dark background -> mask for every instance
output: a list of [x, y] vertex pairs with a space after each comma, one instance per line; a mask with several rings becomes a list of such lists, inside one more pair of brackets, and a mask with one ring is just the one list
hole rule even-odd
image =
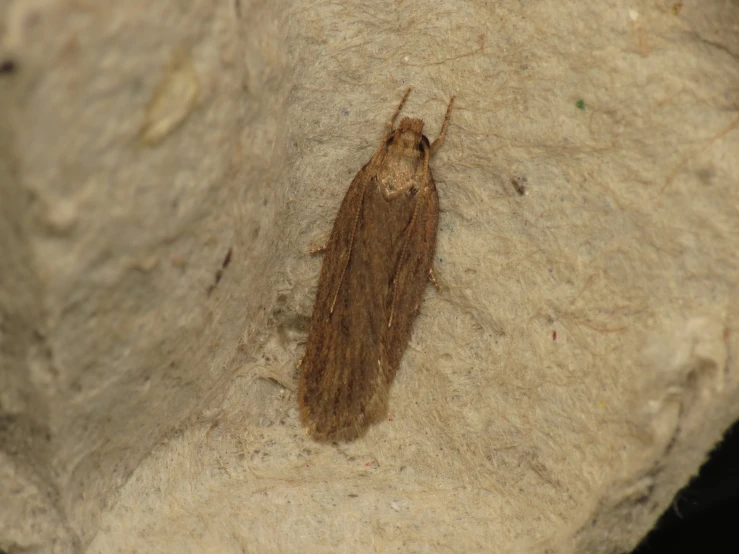
[[739, 528], [739, 420], [726, 433], [723, 440], [714, 450], [695, 478], [675, 496], [672, 504], [660, 518], [653, 529], [631, 554], [683, 553], [681, 552], [720, 554], [726, 553], [739, 554], [737, 535]]

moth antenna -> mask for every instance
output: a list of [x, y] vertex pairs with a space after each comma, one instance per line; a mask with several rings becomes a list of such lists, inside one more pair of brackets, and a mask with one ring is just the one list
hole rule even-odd
[[388, 135], [392, 132], [394, 125], [395, 121], [402, 109], [413, 88], [411, 85], [406, 91], [404, 95], [401, 100], [401, 101], [391, 119], [386, 125], [387, 130], [386, 135]]
[[453, 95], [450, 99], [440, 133], [436, 140], [432, 143], [431, 148], [431, 154], [433, 154], [437, 149], [443, 145], [445, 138], [451, 114], [453, 103], [454, 105], [455, 96]]
[[[417, 219], [417, 215], [426, 186], [428, 178], [430, 153], [428, 149], [424, 149], [424, 161], [422, 178], [420, 182], [423, 183], [423, 187], [416, 196], [416, 202], [411, 220], [408, 227], [398, 264], [398, 268], [402, 266], [405, 260], [407, 254], [409, 241]], [[393, 286], [393, 292], [388, 328], [391, 328], [394, 313], [397, 301], [398, 289], [398, 284], [394, 279]]]
[[433, 267], [429, 268], [429, 278], [434, 286], [437, 290], [437, 291], [441, 291], [441, 288], [436, 278], [435, 273], [433, 269]]

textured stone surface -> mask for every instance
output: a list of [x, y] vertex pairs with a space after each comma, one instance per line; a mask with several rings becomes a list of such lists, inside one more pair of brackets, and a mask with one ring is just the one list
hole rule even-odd
[[[546, 2], [352, 2], [330, 3], [167, 1], [114, 3], [0, 0], [0, 514], [0, 548], [9, 552], [162, 552], [489, 551], [620, 552], [635, 545], [739, 414], [739, 192], [739, 118], [736, 4], [716, 1], [692, 7]], [[306, 252], [325, 238], [348, 183], [371, 154], [404, 88], [416, 86], [404, 114], [424, 118], [433, 137], [448, 96], [458, 94], [446, 146], [433, 161], [442, 209], [437, 269], [443, 291], [429, 290], [391, 395], [391, 418], [354, 444], [319, 446], [303, 435], [297, 420], [294, 368], [303, 348], [320, 261]], [[528, 195], [519, 197], [510, 180], [525, 175]]]

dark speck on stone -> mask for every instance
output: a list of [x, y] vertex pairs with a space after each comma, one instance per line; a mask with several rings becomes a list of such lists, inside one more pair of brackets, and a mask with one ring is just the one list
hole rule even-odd
[[16, 63], [12, 60], [7, 59], [5, 60], [0, 60], [0, 74], [8, 74], [13, 73], [16, 69]]

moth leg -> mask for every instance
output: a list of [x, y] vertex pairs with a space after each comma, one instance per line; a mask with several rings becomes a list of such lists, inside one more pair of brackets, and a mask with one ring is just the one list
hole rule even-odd
[[328, 240], [326, 243], [318, 247], [309, 249], [309, 253], [312, 255], [325, 252], [328, 248], [329, 244]]
[[389, 135], [393, 130], [394, 124], [408, 97], [413, 89], [411, 85], [405, 93], [400, 103], [392, 117], [390, 121], [386, 125], [386, 135]]
[[429, 277], [431, 281], [435, 288], [439, 291], [441, 291], [441, 288], [436, 278], [435, 273], [432, 267], [430, 268], [429, 269]]
[[[405, 261], [408, 250], [408, 245], [414, 229], [418, 212], [427, 189], [425, 185], [428, 183], [428, 178], [429, 158], [430, 154], [429, 150], [424, 150], [424, 156], [423, 173], [420, 182], [423, 183], [423, 187], [416, 196], [417, 199], [411, 219], [407, 229], [403, 246], [396, 271], [396, 275], [398, 274]], [[393, 286], [393, 291], [388, 328], [391, 327], [397, 299], [398, 291], [398, 284], [394, 279]]]
[[446, 113], [439, 136], [437, 138], [431, 145], [431, 154], [433, 154], [438, 148], [442, 146], [445, 140], [445, 136], [447, 131], [448, 125], [450, 119], [452, 107], [456, 96], [452, 96], [449, 102]]

